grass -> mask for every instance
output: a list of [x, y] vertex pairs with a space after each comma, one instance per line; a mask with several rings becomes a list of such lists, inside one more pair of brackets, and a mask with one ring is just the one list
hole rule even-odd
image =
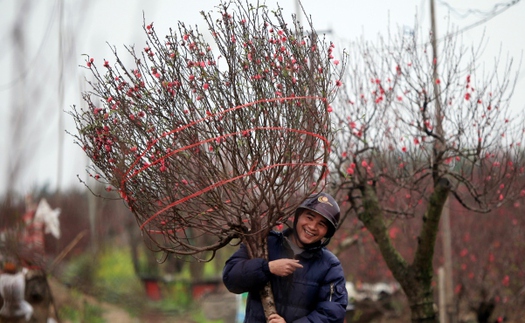
[[106, 323], [102, 315], [103, 310], [98, 306], [87, 303], [83, 303], [83, 306], [80, 308], [70, 305], [62, 306], [59, 310], [59, 317], [63, 320], [67, 320], [73, 323], [81, 323], [85, 322], [94, 323]]
[[[205, 316], [196, 309], [192, 308], [191, 285], [192, 272], [188, 265], [185, 265], [183, 271], [177, 274], [169, 281], [160, 281], [162, 299], [158, 301], [152, 301], [147, 297], [143, 283], [134, 270], [129, 247], [107, 247], [97, 255], [85, 254], [71, 260], [64, 273], [62, 281], [73, 287], [102, 301], [114, 304], [123, 308], [133, 316], [139, 317], [144, 313], [152, 312], [173, 315], [180, 315], [191, 312], [195, 316], [194, 320], [199, 323], [221, 323], [221, 321], [206, 321]], [[100, 309], [91, 308], [87, 305], [83, 308], [65, 307], [63, 317], [75, 322], [103, 322], [101, 316]], [[203, 263], [204, 278], [216, 276], [215, 269], [212, 263]], [[140, 259], [139, 268], [147, 268], [146, 259]], [[154, 269], [161, 273], [162, 266]], [[90, 317], [90, 320], [81, 320], [86, 317]], [[96, 318], [100, 316], [100, 321]]]

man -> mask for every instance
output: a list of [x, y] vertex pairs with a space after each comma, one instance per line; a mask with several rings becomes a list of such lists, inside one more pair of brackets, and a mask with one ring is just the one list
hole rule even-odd
[[[251, 323], [260, 322], [280, 323], [285, 322], [344, 322], [345, 313], [348, 300], [343, 270], [338, 258], [325, 248], [337, 228], [340, 216], [340, 209], [334, 198], [325, 193], [318, 193], [307, 198], [296, 210], [292, 229], [288, 229], [281, 233], [273, 231], [268, 235], [268, 248], [269, 260], [258, 258], [250, 259], [245, 246], [241, 245], [240, 249], [232, 255], [225, 265], [223, 273], [223, 280], [227, 289], [236, 294], [249, 292], [246, 309], [245, 322]], [[267, 282], [271, 282], [277, 313], [271, 315], [266, 320], [259, 293]]]

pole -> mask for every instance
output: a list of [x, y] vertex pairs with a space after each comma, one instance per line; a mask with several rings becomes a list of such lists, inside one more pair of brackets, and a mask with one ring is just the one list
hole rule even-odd
[[447, 314], [446, 307], [446, 296], [445, 275], [445, 271], [443, 267], [439, 267], [438, 272], [438, 280], [439, 306], [439, 322], [442, 323], [448, 323], [447, 317], [446, 312]]
[[443, 209], [442, 217], [443, 221], [443, 239], [444, 261], [444, 279], [445, 299], [447, 318], [446, 322], [451, 323], [455, 323], [455, 310], [454, 301], [453, 286], [452, 263], [451, 233], [450, 226], [450, 209], [449, 200], [448, 198]]
[[[444, 146], [444, 133], [442, 124], [443, 116], [441, 101], [441, 92], [439, 82], [436, 81], [439, 79], [438, 66], [437, 31], [436, 22], [435, 1], [431, 0], [430, 8], [431, 12], [432, 49], [433, 55], [433, 83], [435, 102], [435, 110], [436, 132], [438, 136], [435, 142], [434, 149], [435, 163], [441, 157]], [[443, 247], [444, 253], [444, 274], [445, 300], [448, 323], [455, 323], [455, 311], [453, 289], [452, 264], [451, 251], [450, 213], [449, 199], [447, 199], [442, 212]]]
[[295, 7], [296, 17], [298, 18], [296, 18], [298, 23], [301, 24], [301, 13], [300, 4], [300, 0], [296, 0], [295, 3]]
[[63, 165], [63, 122], [63, 113], [64, 91], [64, 68], [63, 45], [63, 11], [64, 1], [60, 0], [58, 4], [59, 8], [59, 23], [58, 30], [59, 36], [58, 61], [59, 70], [58, 93], [58, 110], [58, 127], [57, 164], [57, 190], [56, 190], [60, 200]]

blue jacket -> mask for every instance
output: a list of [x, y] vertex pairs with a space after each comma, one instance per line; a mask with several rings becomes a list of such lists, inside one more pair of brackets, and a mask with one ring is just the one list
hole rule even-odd
[[[223, 281], [228, 290], [238, 294], [249, 291], [246, 308], [245, 322], [250, 323], [267, 322], [260, 299], [259, 292], [267, 282], [271, 281], [277, 312], [287, 323], [298, 322], [337, 322], [341, 323], [344, 321], [348, 299], [343, 270], [338, 258], [325, 248], [321, 248], [311, 251], [305, 251], [296, 257], [304, 267], [296, 270], [291, 276], [279, 277], [270, 273], [267, 260], [259, 258], [250, 259], [245, 246], [241, 244], [241, 248], [227, 260], [223, 272]], [[272, 231], [268, 237], [269, 261], [284, 258], [293, 258], [293, 253], [282, 233]]]

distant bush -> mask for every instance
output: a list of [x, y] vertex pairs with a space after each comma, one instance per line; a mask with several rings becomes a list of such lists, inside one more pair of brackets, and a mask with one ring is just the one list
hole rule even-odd
[[85, 292], [89, 291], [93, 285], [94, 279], [94, 273], [96, 262], [93, 258], [91, 254], [81, 254], [74, 258], [68, 263], [60, 277], [61, 281], [68, 286], [76, 288]]
[[140, 279], [136, 276], [133, 268], [130, 251], [126, 248], [115, 248], [107, 247], [98, 257], [98, 261], [95, 272], [95, 276], [94, 287], [99, 295], [105, 300], [114, 303], [118, 303], [124, 299], [126, 304], [133, 299], [144, 297], [144, 292]]
[[65, 306], [61, 307], [59, 311], [59, 315], [61, 319], [66, 320], [73, 322], [80, 322], [101, 323], [105, 323], [102, 314], [102, 310], [100, 307], [87, 303], [86, 302], [81, 310], [73, 306]]

